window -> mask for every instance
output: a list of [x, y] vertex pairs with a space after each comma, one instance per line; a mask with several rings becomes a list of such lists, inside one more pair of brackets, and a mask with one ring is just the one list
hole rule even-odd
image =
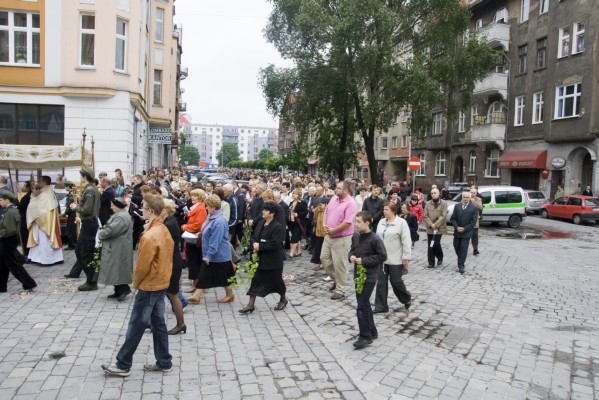
[[473, 105], [471, 108], [471, 123], [470, 121], [471, 126], [473, 126], [477, 123], [478, 109], [477, 105]]
[[531, 0], [521, 0], [521, 9], [520, 22], [524, 22], [528, 21], [529, 17], [530, 1]]
[[514, 122], [514, 126], [522, 126], [524, 123], [524, 106], [525, 108], [524, 100], [524, 96], [517, 96], [515, 99], [515, 109]]
[[95, 30], [95, 15], [91, 14], [81, 14], [80, 25], [80, 66], [94, 66]]
[[469, 154], [469, 168], [468, 170], [469, 174], [475, 174], [476, 172], [476, 153], [473, 149]]
[[508, 21], [508, 13], [506, 8], [500, 8], [496, 13], [494, 19], [495, 22], [500, 23], [507, 23]]
[[438, 176], [442, 176], [446, 175], [446, 161], [447, 163], [445, 152], [439, 152], [436, 157], [435, 168], [435, 175]]
[[39, 145], [64, 145], [64, 106], [56, 105], [41, 105], [0, 103], [0, 135], [4, 144]]
[[153, 105], [158, 106], [162, 105], [161, 104], [161, 91], [162, 71], [160, 70], [154, 70], [154, 86], [153, 101]]
[[539, 3], [539, 14], [543, 14], [548, 12], [549, 4], [549, 0], [540, 0]]
[[401, 147], [403, 148], [407, 148], [408, 146], [409, 136], [407, 135], [403, 135], [401, 139]]
[[382, 137], [381, 140], [381, 149], [387, 149], [388, 145], [388, 138], [386, 137]]
[[126, 71], [126, 55], [127, 27], [127, 23], [125, 20], [117, 18], [116, 25], [116, 40], [115, 63], [115, 69], [119, 71]]
[[461, 110], [460, 110], [458, 114], [458, 132], [460, 133], [465, 132], [465, 112]]
[[475, 24], [476, 30], [480, 30], [483, 26], [483, 21], [482, 19], [478, 19]]
[[545, 68], [546, 66], [546, 55], [547, 41], [547, 37], [543, 37], [545, 38], [538, 39], [537, 42], [537, 61], [536, 65], [537, 69]]
[[518, 50], [519, 56], [518, 69], [518, 73], [522, 74], [526, 73], [527, 67], [527, 44], [520, 46], [519, 45]]
[[425, 170], [426, 170], [425, 166], [426, 164], [425, 155], [424, 153], [420, 153], [419, 155], [421, 166], [420, 164], [420, 168], [416, 173], [416, 175], [421, 176], [425, 176], [426, 174]]
[[395, 149], [398, 147], [398, 138], [397, 136], [393, 136], [392, 139], [392, 148]]
[[156, 10], [155, 38], [155, 42], [162, 43], [163, 41], [163, 35], [164, 13], [164, 9], [158, 8]]
[[533, 109], [532, 124], [538, 124], [543, 122], [544, 95], [544, 92], [538, 92], [533, 94]]
[[559, 31], [559, 39], [558, 54], [558, 58], [562, 58], [568, 56], [570, 49], [570, 28], [566, 27], [567, 28], [561, 28]]
[[441, 135], [442, 133], [443, 121], [443, 116], [441, 112], [438, 112], [433, 114], [433, 118], [431, 131], [431, 135]]
[[556, 87], [556, 99], [555, 118], [558, 119], [579, 116], [580, 114], [581, 83], [571, 85]]
[[584, 22], [579, 22], [581, 23], [575, 23], [574, 26], [574, 37], [573, 54], [575, 54], [580, 53], [584, 51], [584, 40], [585, 26]]
[[0, 11], [0, 64], [15, 64], [40, 65], [40, 19], [39, 14], [19, 11]]
[[521, 192], [513, 191], [496, 191], [495, 196], [496, 204], [508, 204], [521, 203], [523, 200]]
[[487, 156], [486, 168], [485, 173], [485, 177], [499, 177], [498, 161], [499, 157], [499, 150], [494, 149], [488, 151]]

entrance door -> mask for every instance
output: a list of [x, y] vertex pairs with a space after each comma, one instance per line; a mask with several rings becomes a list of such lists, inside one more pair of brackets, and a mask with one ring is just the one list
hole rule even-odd
[[512, 177], [511, 184], [514, 186], [518, 186], [524, 189], [535, 190], [539, 190], [540, 171], [535, 169], [512, 169]]
[[463, 160], [461, 156], [458, 156], [455, 161], [454, 166], [453, 182], [463, 182]]
[[551, 179], [550, 198], [553, 199], [555, 198], [555, 194], [557, 190], [557, 186], [560, 185], [564, 188], [564, 170], [555, 170], [551, 171]]
[[580, 190], [581, 192], [585, 189], [587, 185], [592, 185], [593, 173], [593, 162], [589, 153], [587, 153], [583, 160], [582, 164], [581, 185]]

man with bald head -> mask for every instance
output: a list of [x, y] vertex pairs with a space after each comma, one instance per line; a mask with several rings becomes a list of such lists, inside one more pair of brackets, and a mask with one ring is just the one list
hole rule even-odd
[[454, 239], [453, 244], [458, 260], [458, 269], [460, 274], [464, 274], [465, 266], [470, 239], [472, 236], [474, 228], [478, 220], [478, 210], [471, 202], [471, 193], [468, 191], [462, 193], [462, 202], [455, 205], [451, 219], [454, 229]]
[[440, 198], [440, 191], [436, 188], [431, 189], [431, 195], [432, 199], [426, 203], [424, 210], [424, 215], [423, 219], [425, 223], [428, 240], [428, 268], [435, 268], [435, 260], [437, 260], [437, 266], [442, 265], [444, 255], [441, 245], [441, 241], [442, 235], [447, 233], [446, 216], [448, 211], [448, 207], [446, 202]]

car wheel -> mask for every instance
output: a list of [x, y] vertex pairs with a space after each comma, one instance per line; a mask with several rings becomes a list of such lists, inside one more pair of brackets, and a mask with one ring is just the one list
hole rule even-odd
[[549, 215], [546, 209], [542, 209], [540, 213], [542, 218], [544, 219], [548, 219], [549, 217]]
[[579, 214], [575, 214], [572, 218], [574, 224], [579, 225], [582, 223], [582, 219]]
[[507, 223], [510, 228], [519, 228], [521, 221], [521, 217], [517, 215], [513, 215], [508, 219], [508, 223]]

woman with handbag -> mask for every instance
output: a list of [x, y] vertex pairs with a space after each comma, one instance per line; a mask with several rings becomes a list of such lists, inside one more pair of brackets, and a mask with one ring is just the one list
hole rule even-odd
[[204, 223], [200, 231], [198, 239], [201, 240], [202, 256], [198, 278], [195, 284], [196, 289], [193, 295], [186, 299], [191, 303], [197, 304], [201, 301], [201, 297], [205, 289], [219, 287], [225, 287], [226, 296], [219, 301], [219, 303], [227, 303], [232, 302], [235, 298], [233, 292], [228, 283], [228, 279], [235, 275], [232, 261], [231, 248], [228, 232], [228, 221], [224, 218], [220, 209], [221, 205], [221, 199], [215, 194], [207, 197], [205, 201], [206, 209], [208, 213], [208, 218]]
[[[195, 234], [199, 232], [207, 217], [207, 213], [204, 201], [206, 197], [206, 193], [201, 189], [195, 189], [190, 192], [190, 197], [192, 205], [187, 215], [187, 223], [181, 226], [181, 231]], [[202, 257], [202, 253], [201, 242], [195, 243], [185, 242], [185, 252], [189, 274], [189, 279], [193, 281], [189, 291], [196, 292], [195, 286], [199, 275], [200, 264]]]
[[283, 261], [281, 254], [284, 240], [285, 230], [276, 219], [277, 205], [274, 201], [268, 201], [264, 203], [262, 214], [262, 218], [257, 224], [251, 239], [251, 246], [252, 252], [258, 254], [258, 267], [252, 280], [251, 285], [247, 293], [250, 297], [249, 303], [242, 309], [238, 311], [243, 314], [252, 313], [255, 308], [255, 301], [257, 296], [264, 297], [272, 293], [279, 293], [280, 299], [274, 310], [283, 310], [288, 303], [286, 296], [286, 286], [282, 277], [283, 267]]
[[301, 256], [301, 242], [302, 236], [306, 236], [304, 230], [306, 225], [304, 221], [308, 214], [308, 210], [306, 202], [302, 200], [301, 189], [295, 189], [293, 193], [293, 199], [290, 205], [290, 218], [289, 227], [291, 235], [290, 243], [291, 247], [289, 255], [290, 258]]

